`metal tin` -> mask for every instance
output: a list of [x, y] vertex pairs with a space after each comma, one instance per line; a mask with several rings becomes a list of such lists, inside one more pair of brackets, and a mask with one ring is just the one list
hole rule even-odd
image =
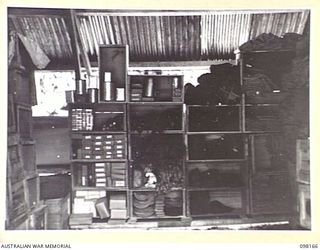
[[173, 88], [176, 89], [179, 87], [178, 77], [174, 77], [173, 80]]
[[95, 75], [90, 75], [89, 78], [89, 83], [88, 88], [99, 88], [99, 76]]
[[69, 91], [65, 91], [66, 97], [66, 102], [69, 103], [74, 103], [74, 90], [67, 90]]
[[76, 83], [76, 94], [82, 95], [86, 93], [86, 81], [84, 80], [77, 80]]
[[98, 101], [98, 89], [96, 88], [88, 88], [89, 102], [92, 103], [97, 103]]
[[125, 101], [125, 89], [123, 88], [116, 88], [116, 101]]
[[115, 90], [114, 85], [111, 81], [111, 72], [105, 72], [104, 75], [104, 81], [102, 95], [103, 100], [107, 101], [111, 101], [115, 100]]
[[148, 78], [148, 79], [145, 90], [144, 96], [149, 97], [153, 97], [153, 78]]
[[114, 84], [111, 82], [108, 81], [104, 83], [103, 95], [103, 99], [106, 101], [110, 101], [114, 100], [114, 95], [115, 97], [114, 90]]

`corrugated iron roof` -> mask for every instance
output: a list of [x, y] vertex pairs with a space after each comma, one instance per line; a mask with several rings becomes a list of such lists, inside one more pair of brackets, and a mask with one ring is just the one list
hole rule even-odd
[[11, 16], [9, 20], [12, 22], [14, 28], [18, 32], [32, 41], [36, 42], [45, 53], [47, 54], [50, 59], [68, 59], [72, 58], [73, 54], [70, 36], [68, 31], [66, 25], [65, 19], [60, 17], [25, 17], [21, 16], [17, 17], [13, 17]]
[[200, 16], [119, 16], [87, 15], [85, 16], [78, 16], [80, 24], [80, 34], [81, 42], [87, 52], [93, 55], [98, 53], [99, 44], [128, 44], [130, 49], [130, 57], [137, 61], [170, 60], [196, 60], [200, 60]]
[[271, 33], [275, 35], [280, 36], [290, 32], [294, 33], [303, 34], [304, 28], [309, 14], [307, 11], [297, 12], [282, 14], [277, 13], [275, 14], [252, 14], [252, 22], [249, 39], [253, 39], [262, 33]]
[[182, 16], [171, 15], [159, 16], [115, 16], [109, 13], [78, 13], [76, 18], [79, 18], [81, 25], [81, 41], [87, 52], [92, 55], [97, 54], [99, 44], [128, 44], [130, 49], [130, 58], [137, 61], [207, 60], [218, 59], [227, 59], [234, 58], [233, 51], [247, 41], [254, 38], [263, 33], [272, 33], [276, 35], [281, 36], [289, 32], [294, 32], [302, 35], [308, 16], [308, 11], [298, 11], [300, 12], [278, 13], [262, 13], [260, 14], [227, 12], [210, 14]]
[[[181, 60], [192, 61], [219, 59], [234, 59], [233, 51], [245, 42], [263, 33], [271, 33], [280, 36], [288, 32], [303, 33], [309, 14], [308, 10], [292, 10], [285, 13], [278, 11], [267, 13], [236, 11], [218, 11], [178, 12], [170, 11], [165, 13], [160, 11], [151, 14], [141, 11], [134, 11], [125, 13], [99, 10], [95, 12], [91, 11], [75, 12], [78, 20], [78, 32], [80, 44], [92, 59], [98, 54], [98, 47], [102, 44], [129, 44], [131, 61], [177, 61]], [[66, 26], [66, 17], [52, 16], [35, 16], [11, 15], [9, 19], [16, 31], [37, 42], [49, 58], [68, 59], [72, 57], [74, 53], [72, 49], [69, 31]]]

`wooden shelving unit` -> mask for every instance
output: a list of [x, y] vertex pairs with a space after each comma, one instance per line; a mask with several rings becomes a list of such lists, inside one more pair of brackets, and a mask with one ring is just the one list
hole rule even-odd
[[[148, 159], [139, 157], [133, 150], [143, 151], [139, 142], [154, 136], [158, 138], [171, 138], [175, 141], [180, 140], [183, 148], [184, 146], [183, 139], [185, 131], [184, 127], [183, 76], [179, 75], [141, 75], [127, 76], [128, 58], [127, 46], [101, 46], [100, 51], [99, 71], [100, 75], [99, 85], [100, 91], [100, 102], [94, 103], [72, 103], [68, 105], [70, 121], [71, 152], [72, 174], [72, 210], [74, 214], [80, 213], [91, 212], [95, 209], [95, 202], [100, 198], [107, 197], [106, 206], [110, 206], [111, 220], [121, 218], [113, 218], [112, 213], [111, 196], [123, 193], [126, 215], [120, 219], [125, 221], [129, 218], [133, 220], [145, 219], [150, 220], [156, 219], [180, 218], [186, 216], [186, 209], [184, 199], [185, 195], [185, 186], [182, 180], [179, 187], [171, 187], [168, 192], [180, 192], [181, 213], [177, 215], [166, 215], [164, 211], [150, 214], [149, 216], [138, 216], [135, 212], [135, 195], [160, 194], [159, 189], [144, 187], [146, 180], [144, 171], [142, 175], [142, 181], [140, 186], [134, 186], [134, 173], [138, 167], [141, 171], [146, 165], [153, 163]], [[93, 180], [97, 171], [96, 167], [102, 164], [110, 166], [112, 175], [113, 164], [122, 163], [122, 169], [117, 171], [124, 172], [125, 186], [111, 186], [107, 183], [97, 185], [98, 179]], [[113, 153], [109, 159], [95, 155], [100, 146], [106, 146], [107, 136], [111, 137], [121, 135], [123, 153], [121, 158], [116, 158]], [[124, 88], [125, 101], [115, 101], [115, 96], [109, 101], [103, 99], [105, 93], [104, 78], [105, 72], [110, 72], [113, 88]], [[109, 119], [115, 118], [117, 114], [121, 116], [118, 120], [117, 129], [112, 130], [104, 129], [104, 124]], [[82, 109], [89, 113], [90, 118], [88, 127], [84, 127], [79, 121], [77, 126], [76, 120], [86, 116], [81, 110]], [[161, 114], [165, 116], [168, 110], [174, 112], [170, 118], [162, 117], [163, 124], [151, 119], [151, 124], [148, 120], [150, 116], [155, 118]], [[184, 179], [184, 154], [182, 153], [178, 164], [181, 169], [181, 178]], [[96, 169], [90, 173], [90, 177], [79, 176], [79, 167], [86, 172], [90, 169]], [[95, 200], [86, 211], [80, 207], [84, 207], [91, 194]], [[142, 100], [134, 101], [131, 97], [132, 92], [138, 93]], [[110, 178], [105, 167], [105, 173], [101, 174], [99, 168], [99, 175], [106, 179]], [[148, 206], [155, 210], [155, 201]], [[93, 141], [93, 145], [89, 145], [86, 138]], [[176, 164], [177, 159], [171, 159], [172, 164]], [[147, 87], [148, 81], [152, 81], [152, 86]], [[100, 215], [93, 212], [93, 217], [96, 218]], [[156, 166], [152, 166], [153, 171], [158, 171]], [[107, 148], [103, 148], [103, 153], [107, 154]], [[75, 114], [75, 110], [80, 109], [79, 113]], [[96, 118], [99, 111], [100, 119]], [[92, 155], [85, 155], [90, 151]], [[145, 93], [150, 90], [153, 93]], [[133, 86], [137, 89], [132, 91]], [[165, 158], [161, 159], [169, 162]]]
[[[249, 200], [248, 213], [253, 216], [282, 214], [290, 218], [294, 204], [291, 201], [292, 199], [290, 191], [290, 177], [285, 159], [283, 158], [285, 145], [284, 147], [281, 131], [280, 102], [284, 97], [286, 93], [281, 92], [281, 83], [279, 83], [284, 70], [273, 69], [278, 66], [270, 65], [270, 61], [262, 65], [260, 69], [268, 78], [269, 72], [273, 72], [273, 81], [277, 80], [279, 82], [273, 82], [278, 86], [275, 91], [269, 90], [267, 95], [259, 91], [244, 96], [244, 103], [242, 116], [243, 120], [243, 131], [248, 135], [248, 152], [249, 156], [248, 169], [248, 196]], [[269, 50], [267, 51], [258, 51], [242, 52], [240, 55], [240, 75], [241, 85], [245, 86], [245, 79], [248, 75], [244, 66], [258, 60], [262, 61], [268, 58], [276, 58], [283, 60], [287, 60], [285, 65], [289, 65], [293, 55], [293, 50]], [[258, 80], [255, 83], [257, 86], [262, 83]], [[275, 70], [275, 73], [271, 70]]]
[[[186, 160], [187, 195], [188, 215], [193, 218], [222, 217], [240, 217], [246, 214], [247, 208], [247, 169], [246, 165], [247, 161], [247, 154], [245, 148], [246, 139], [243, 136], [242, 124], [240, 119], [243, 106], [243, 102], [241, 100], [238, 104], [202, 105], [187, 105], [185, 121], [186, 126], [185, 139], [187, 147]], [[224, 157], [223, 154], [216, 154], [223, 142], [225, 136], [231, 140], [235, 137], [238, 137], [237, 150], [242, 151], [237, 155], [232, 155], [232, 148], [230, 157]], [[234, 114], [220, 124], [212, 121], [224, 120], [221, 111], [227, 109]], [[234, 186], [228, 186], [230, 182], [235, 181], [240, 183]], [[198, 121], [203, 118], [202, 124]], [[197, 156], [194, 152], [197, 152]]]
[[[273, 165], [267, 166], [259, 163], [264, 161], [258, 157], [273, 157], [281, 146], [277, 144], [280, 139], [278, 117], [273, 117], [274, 111], [278, 108], [277, 103], [249, 102], [243, 92], [238, 103], [213, 105], [184, 105], [183, 75], [157, 75], [147, 72], [136, 75], [127, 76], [127, 46], [102, 46], [100, 50], [100, 88], [104, 89], [104, 72], [111, 72], [111, 81], [116, 87], [124, 88], [125, 100], [120, 102], [113, 100], [109, 101], [103, 100], [97, 103], [74, 103], [69, 105], [70, 115], [73, 109], [90, 109], [93, 123], [89, 129], [71, 130], [72, 146], [73, 194], [72, 207], [80, 206], [76, 200], [87, 201], [91, 195], [96, 200], [91, 205], [93, 211], [96, 201], [106, 197], [106, 206], [114, 202], [112, 197], [121, 196], [123, 212], [118, 221], [134, 221], [178, 219], [211, 217], [242, 218], [248, 215], [283, 214], [289, 210], [288, 204], [284, 195], [287, 181], [285, 169]], [[98, 148], [109, 140], [106, 136], [121, 138], [122, 158], [116, 158], [113, 154], [110, 158], [94, 157], [96, 150], [87, 158], [77, 151]], [[112, 186], [110, 180], [98, 186], [94, 176], [97, 171], [92, 172], [87, 184], [83, 176], [77, 177], [77, 168], [84, 166], [86, 170], [104, 166], [103, 178], [107, 179], [112, 177], [113, 164], [120, 164], [121, 185]], [[144, 170], [148, 169], [157, 176], [157, 188], [145, 187], [147, 180]], [[240, 61], [240, 85], [244, 86], [244, 59], [247, 55], [242, 53]], [[117, 129], [104, 130], [104, 124], [116, 116], [120, 115], [116, 121]], [[105, 55], [109, 58], [115, 52], [123, 57], [114, 63], [106, 62]], [[262, 146], [264, 139], [273, 145], [273, 152], [265, 151]], [[265, 128], [263, 124], [276, 121], [275, 126]], [[94, 142], [92, 147], [84, 141], [87, 137]], [[179, 178], [170, 176], [175, 171]], [[275, 189], [281, 189], [277, 196]], [[173, 211], [167, 210], [170, 204]], [[165, 180], [168, 176], [175, 179]], [[103, 89], [100, 98], [104, 98]], [[270, 200], [269, 192], [274, 198]], [[114, 219], [111, 212], [110, 220]], [[117, 75], [113, 80], [112, 74]], [[94, 138], [98, 138], [97, 145]], [[92, 216], [99, 217], [99, 213]], [[100, 116], [97, 120], [97, 111]], [[70, 124], [72, 128], [72, 115]], [[79, 212], [77, 208], [73, 212]]]

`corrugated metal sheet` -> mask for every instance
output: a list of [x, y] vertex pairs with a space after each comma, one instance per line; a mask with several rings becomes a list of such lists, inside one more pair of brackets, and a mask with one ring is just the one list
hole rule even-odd
[[[287, 32], [303, 33], [310, 11], [288, 11], [288, 13], [273, 12], [267, 13], [258, 13], [239, 11], [211, 11], [192, 13], [169, 12], [165, 15], [160, 12], [148, 15], [142, 11], [139, 16], [136, 12], [115, 15], [115, 13], [100, 10], [96, 12], [81, 12], [76, 13], [77, 22], [79, 26], [77, 30], [79, 34], [80, 44], [89, 55], [95, 57], [98, 53], [100, 44], [129, 44], [131, 61], [177, 61], [182, 60], [193, 61], [219, 59], [234, 59], [233, 51], [245, 42], [263, 33], [271, 33], [280, 36]], [[50, 58], [67, 59], [71, 58], [73, 54], [65, 17], [53, 16], [29, 16], [10, 16], [9, 23], [21, 34], [38, 43], [43, 50]]]
[[81, 41], [86, 51], [92, 55], [97, 54], [99, 44], [128, 44], [130, 49], [130, 58], [135, 61], [207, 60], [218, 59], [234, 59], [233, 51], [247, 41], [254, 38], [263, 33], [272, 33], [281, 37], [284, 33], [291, 32], [302, 34], [308, 17], [308, 11], [304, 11], [283, 13], [267, 13], [255, 14], [243, 12], [238, 13], [234, 12], [226, 12], [220, 13], [216, 11], [209, 14], [182, 16], [171, 15], [159, 16], [145, 16], [141, 15], [137, 16], [116, 16], [110, 13], [78, 13], [76, 18], [79, 18], [81, 25]]
[[250, 32], [251, 22], [251, 14], [231, 14], [229, 15], [206, 15], [202, 16], [201, 21], [201, 51], [202, 57], [208, 59], [223, 58], [227, 57], [228, 58], [232, 57], [233, 51], [239, 47], [243, 43], [248, 41]]
[[81, 42], [87, 52], [93, 55], [98, 53], [98, 48], [100, 44], [128, 44], [130, 49], [130, 57], [137, 61], [154, 60], [200, 60], [200, 16], [109, 16], [105, 16], [101, 15], [79, 15]]
[[281, 14], [277, 13], [275, 14], [252, 14], [252, 25], [249, 39], [253, 39], [262, 33], [271, 33], [275, 35], [280, 36], [290, 32], [294, 33], [303, 34], [304, 28], [308, 18], [309, 12], [307, 11], [300, 12]]
[[68, 32], [64, 18], [58, 17], [10, 17], [10, 22], [12, 22], [14, 28], [18, 32], [32, 41], [37, 43], [44, 52], [48, 55], [51, 60], [56, 58], [61, 59], [70, 59], [73, 54], [71, 43], [70, 36]]

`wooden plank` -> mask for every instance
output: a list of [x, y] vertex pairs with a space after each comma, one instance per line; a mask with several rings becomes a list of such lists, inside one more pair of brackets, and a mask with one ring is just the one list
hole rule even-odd
[[78, 35], [81, 31], [80, 30], [80, 25], [79, 21], [75, 16], [75, 12], [74, 10], [70, 10], [71, 19], [72, 23], [72, 31], [74, 43], [71, 44], [75, 44], [75, 50], [77, 54], [77, 62], [78, 68], [77, 66], [78, 73], [77, 70], [75, 75], [79, 77], [75, 79], [80, 79], [80, 69], [81, 71], [80, 61], [79, 57], [81, 56], [82, 59], [88, 75], [89, 77], [91, 74], [91, 70], [90, 61], [88, 55], [84, 49], [82, 45], [79, 44], [78, 39]]
[[77, 16], [90, 16], [94, 15], [113, 16], [187, 16], [210, 15], [219, 15], [242, 14], [256, 14], [261, 13], [259, 14], [280, 13], [287, 13], [306, 12], [306, 9], [272, 9], [250, 10], [236, 10], [232, 9], [218, 10], [131, 10], [133, 11], [127, 10], [106, 10], [96, 9], [94, 10], [81, 10], [77, 11]]
[[151, 62], [146, 62], [148, 61], [142, 62], [130, 62], [129, 65], [130, 69], [136, 67], [149, 67], [147, 68], [156, 67], [176, 67], [180, 69], [183, 67], [206, 67], [203, 69], [206, 69], [213, 64], [220, 64], [224, 62], [227, 63], [235, 64], [235, 60], [228, 60], [222, 61], [214, 60], [211, 60], [207, 61], [171, 61]]
[[35, 17], [41, 17], [39, 18], [46, 17], [69, 17], [69, 14], [67, 9], [58, 9], [54, 8], [50, 9], [46, 8], [15, 8], [11, 7], [9, 8], [8, 9], [8, 13], [9, 17], [13, 16], [14, 17], [24, 16], [24, 17], [28, 16]]

